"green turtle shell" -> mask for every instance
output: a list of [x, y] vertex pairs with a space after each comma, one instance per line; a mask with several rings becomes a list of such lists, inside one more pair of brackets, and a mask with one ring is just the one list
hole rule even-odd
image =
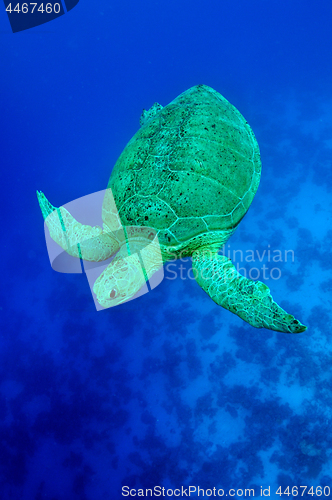
[[124, 149], [113, 170], [109, 182], [120, 217], [123, 226], [148, 226], [157, 229], [159, 242], [164, 249], [180, 250], [189, 255], [198, 247], [215, 243], [219, 245], [225, 242], [248, 210], [259, 185], [261, 164], [258, 144], [250, 127], [239, 111], [217, 92], [210, 87], [199, 85], [189, 89], [164, 108], [156, 103], [148, 112], [144, 112], [141, 118], [141, 127]]

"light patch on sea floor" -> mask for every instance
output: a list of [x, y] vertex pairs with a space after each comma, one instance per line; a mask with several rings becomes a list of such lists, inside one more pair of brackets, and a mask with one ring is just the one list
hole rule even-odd
[[202, 396], [204, 396], [207, 392], [211, 391], [211, 387], [206, 377], [207, 376], [201, 376], [196, 378], [196, 379], [192, 381], [188, 381], [188, 382], [181, 392], [181, 398], [184, 403], [192, 407], [193, 403], [196, 404], [197, 399]]
[[237, 442], [242, 438], [245, 425], [243, 419], [244, 418], [234, 418], [226, 411], [219, 409], [218, 413], [211, 420], [211, 417], [205, 416], [200, 424], [196, 426], [194, 433], [194, 439], [206, 447], [206, 456], [212, 456], [217, 450], [218, 446], [224, 447], [228, 447], [233, 443]]
[[[310, 261], [310, 266], [306, 269], [305, 274], [305, 283], [301, 287], [299, 291], [299, 297], [302, 305], [310, 305], [310, 308], [315, 307], [314, 306], [323, 304], [327, 305], [332, 306], [332, 297], [330, 300], [326, 293], [322, 290], [320, 285], [324, 282], [332, 278], [332, 271], [328, 270], [329, 271], [322, 270], [322, 269], [318, 261]], [[307, 313], [311, 313], [309, 308], [305, 307]]]
[[238, 359], [237, 358], [236, 365], [224, 378], [224, 382], [231, 387], [232, 386], [241, 385], [246, 387], [250, 387], [256, 384], [260, 379], [260, 366], [257, 364], [243, 362]]
[[303, 413], [305, 403], [311, 400], [314, 396], [314, 389], [306, 386], [301, 386], [298, 384], [285, 385], [280, 382], [277, 386], [277, 394], [280, 398], [283, 403], [288, 403], [294, 412], [299, 413]]
[[277, 442], [267, 450], [259, 450], [258, 455], [262, 460], [264, 469], [264, 473], [263, 477], [257, 476], [253, 481], [255, 482], [264, 489], [268, 488], [270, 485], [270, 490], [271, 494], [269, 498], [276, 498], [275, 492], [279, 486], [274, 482], [280, 472], [279, 466], [275, 463], [271, 462], [271, 458], [274, 453], [280, 451], [280, 444], [281, 443]]
[[296, 197], [290, 199], [287, 205], [287, 215], [299, 218], [300, 225], [310, 231], [312, 235], [320, 241], [324, 238], [328, 229], [331, 229], [332, 225], [332, 198], [330, 193], [327, 193], [325, 186], [317, 186], [311, 179], [300, 185]]

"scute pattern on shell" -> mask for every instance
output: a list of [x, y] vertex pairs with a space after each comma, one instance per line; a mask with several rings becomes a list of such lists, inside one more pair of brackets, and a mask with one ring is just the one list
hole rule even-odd
[[258, 144], [249, 125], [237, 109], [216, 91], [203, 84], [189, 89], [161, 110], [138, 131], [125, 148], [114, 167], [108, 186], [112, 190], [123, 226], [137, 225], [154, 227], [158, 232], [158, 237], [162, 246], [180, 249], [188, 248], [188, 254], [204, 242], [221, 244], [224, 239], [223, 234], [233, 231], [248, 209], [257, 190], [260, 178], [261, 166]]

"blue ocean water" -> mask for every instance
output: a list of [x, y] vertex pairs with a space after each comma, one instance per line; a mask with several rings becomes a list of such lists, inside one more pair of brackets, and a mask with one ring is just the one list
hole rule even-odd
[[[89, 2], [81, 0], [75, 8], [58, 19], [35, 28], [12, 34], [4, 7], [1, 12], [1, 163], [2, 261], [0, 363], [0, 500], [91, 500], [150, 497], [150, 489], [160, 486], [161, 496], [189, 496], [232, 496], [242, 498], [250, 487], [259, 498], [262, 487], [269, 498], [312, 497], [331, 497], [332, 477], [331, 293], [332, 289], [332, 141], [331, 4], [327, 1], [226, 0]], [[35, 192], [41, 188], [55, 207], [106, 188], [111, 170], [123, 148], [139, 127], [140, 112], [157, 101], [165, 106], [187, 88], [202, 83], [213, 87], [238, 108], [252, 126], [261, 149], [263, 167], [260, 187], [251, 208], [225, 250], [244, 257], [253, 251], [254, 261], [235, 255], [235, 260], [246, 273], [255, 268], [252, 277], [265, 281], [277, 301], [309, 327], [300, 336], [255, 329], [211, 301], [190, 276], [190, 259], [165, 269], [165, 280], [150, 293], [112, 309], [96, 312], [85, 274], [58, 274], [50, 268], [45, 242], [43, 222]], [[272, 261], [278, 250], [282, 260]]]

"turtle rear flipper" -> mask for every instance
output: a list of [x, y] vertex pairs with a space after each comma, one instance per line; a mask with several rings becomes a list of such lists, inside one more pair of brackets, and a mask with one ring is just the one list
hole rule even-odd
[[303, 325], [290, 314], [285, 311], [276, 303], [273, 300], [268, 287], [260, 281], [253, 281], [244, 277], [237, 272], [231, 261], [227, 257], [206, 251], [198, 251], [193, 254], [193, 267], [195, 278], [198, 283], [215, 302], [240, 317], [251, 325], [257, 328], [264, 328], [287, 333], [300, 333], [306, 330], [306, 326]]
[[101, 227], [84, 225], [80, 223], [63, 207], [57, 208], [52, 205], [41, 191], [37, 191], [37, 198], [46, 224], [49, 230], [51, 238], [66, 251], [69, 255], [89, 261], [99, 262], [107, 259], [115, 253], [119, 248], [118, 242], [107, 232], [103, 231]]

